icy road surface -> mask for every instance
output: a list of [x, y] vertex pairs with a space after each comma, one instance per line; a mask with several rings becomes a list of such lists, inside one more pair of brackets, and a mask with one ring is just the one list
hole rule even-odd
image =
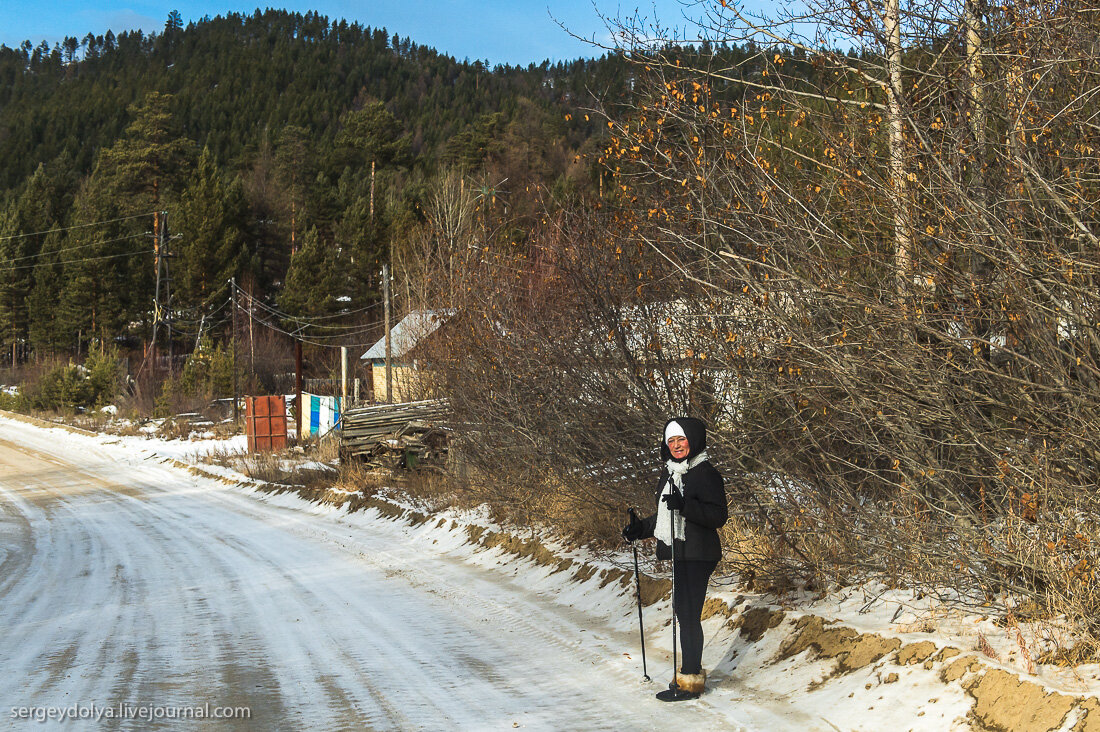
[[623, 651], [636, 652], [637, 636], [599, 626], [587, 615], [526, 590], [518, 580], [417, 545], [400, 524], [381, 519], [354, 526], [257, 500], [241, 490], [169, 465], [145, 451], [0, 417], [0, 727], [87, 729], [180, 729], [180, 721], [112, 720], [42, 725], [14, 719], [17, 708], [132, 707], [249, 707], [250, 720], [190, 722], [185, 729], [438, 729], [729, 729], [741, 726], [727, 712], [702, 701], [665, 705], [652, 698], [659, 685], [641, 683], [637, 661], [623, 661]]

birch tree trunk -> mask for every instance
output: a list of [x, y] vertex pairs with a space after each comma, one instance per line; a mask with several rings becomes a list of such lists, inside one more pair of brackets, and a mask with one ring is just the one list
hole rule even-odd
[[895, 271], [898, 302], [905, 303], [909, 289], [909, 279], [912, 268], [912, 226], [909, 199], [910, 199], [905, 156], [904, 118], [901, 100], [902, 96], [902, 63], [901, 24], [899, 0], [886, 0], [883, 17], [888, 81], [887, 86], [887, 109], [889, 129], [889, 158], [892, 189], [895, 251]]

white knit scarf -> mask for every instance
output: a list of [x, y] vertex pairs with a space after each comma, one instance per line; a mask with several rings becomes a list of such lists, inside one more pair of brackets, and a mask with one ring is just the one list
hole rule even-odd
[[663, 497], [671, 492], [673, 484], [681, 495], [683, 494], [683, 475], [693, 468], [708, 459], [707, 453], [704, 451], [689, 460], [681, 461], [668, 460], [665, 464], [671, 479], [666, 481], [661, 496], [658, 502], [656, 522], [654, 529], [654, 536], [663, 543], [671, 547], [673, 543], [673, 529], [675, 532], [675, 539], [685, 540], [685, 520], [679, 511], [673, 511], [671, 521], [668, 507]]

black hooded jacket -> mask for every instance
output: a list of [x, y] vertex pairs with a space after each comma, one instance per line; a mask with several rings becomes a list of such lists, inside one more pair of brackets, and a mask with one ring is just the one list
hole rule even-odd
[[[681, 513], [685, 519], [685, 540], [676, 540], [675, 559], [689, 561], [717, 561], [723, 556], [717, 529], [726, 523], [728, 514], [723, 477], [709, 461], [703, 461], [687, 472], [682, 479], [685, 505]], [[701, 420], [689, 417], [676, 417], [668, 421], [665, 426], [674, 421], [682, 427], [691, 451], [684, 460], [690, 460], [706, 449], [706, 426]], [[642, 520], [642, 539], [654, 536], [657, 513]], [[663, 467], [654, 498], [658, 503], [666, 485], [672, 478], [667, 469]], [[672, 559], [671, 547], [658, 540], [657, 559]], [[662, 430], [661, 457], [666, 462], [672, 459], [668, 446], [663, 440], [664, 430]]]

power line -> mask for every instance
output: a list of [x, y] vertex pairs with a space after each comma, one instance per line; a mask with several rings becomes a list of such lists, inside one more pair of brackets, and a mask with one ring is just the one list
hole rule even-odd
[[[368, 347], [374, 344], [375, 340], [365, 343], [347, 343], [335, 344], [318, 342], [318, 341], [303, 337], [298, 333], [292, 333], [269, 322], [262, 318], [255, 316], [250, 309], [247, 313], [249, 319], [271, 330], [282, 334], [292, 339], [318, 347], [324, 348], [357, 347]], [[359, 332], [364, 332], [377, 325], [362, 328]], [[337, 335], [324, 337], [334, 338], [341, 337]]]
[[103, 245], [148, 236], [148, 232], [139, 234], [133, 234], [113, 239], [105, 240], [81, 245], [43, 252], [33, 255], [29, 255], [6, 260], [0, 260], [0, 266], [30, 259], [36, 259], [45, 256], [78, 250], [90, 247]]
[[237, 286], [237, 291], [246, 297], [252, 303], [271, 314], [282, 319], [321, 328], [329, 327], [337, 328], [342, 326], [328, 326], [319, 324], [314, 321], [342, 318], [361, 313], [380, 307], [382, 303], [374, 303], [355, 310], [324, 316], [318, 316], [308, 319], [286, 313], [257, 299], [249, 293]]
[[[288, 320], [298, 325], [300, 329], [310, 328], [340, 331], [357, 332], [362, 330], [364, 326], [360, 325], [335, 325], [319, 324], [305, 319], [299, 318], [284, 317], [282, 313], [271, 308], [258, 301], [251, 299], [248, 301], [257, 305], [261, 309], [276, 317]], [[363, 312], [365, 309], [354, 312]], [[343, 315], [345, 316], [353, 313], [348, 313]]]
[[138, 214], [103, 221], [80, 224], [37, 232], [0, 236], [0, 241], [43, 235], [47, 234], [67, 231], [94, 226], [99, 226], [153, 215], [154, 212]]
[[202, 316], [198, 319], [190, 319], [179, 320], [176, 322], [191, 323], [198, 323], [204, 317], [209, 318], [219, 312], [223, 311], [230, 303], [232, 298], [227, 296], [226, 299], [220, 304], [214, 307], [212, 307]]
[[353, 311], [327, 316], [319, 316], [314, 320], [292, 316], [262, 302], [237, 286], [236, 291], [247, 298], [249, 303], [249, 317], [260, 322], [267, 322], [253, 316], [251, 309], [253, 305], [275, 317], [290, 321], [300, 327], [293, 332], [278, 328], [279, 332], [284, 333], [291, 337], [298, 338], [302, 329], [310, 328], [340, 331], [340, 332], [327, 335], [315, 335], [314, 338], [334, 339], [356, 335], [373, 330], [378, 324], [352, 325], [331, 325], [314, 322], [316, 320], [341, 318], [360, 313], [379, 307], [377, 303]]
[[[210, 308], [204, 315], [200, 315], [200, 318], [192, 319], [185, 319], [173, 318], [173, 323], [181, 323], [187, 325], [191, 325], [200, 324], [208, 320], [218, 313], [224, 311], [226, 307], [230, 304], [232, 298], [227, 298], [220, 305]], [[180, 310], [194, 310], [192, 309], [184, 308]], [[224, 319], [218, 323], [224, 322]]]
[[8, 271], [37, 268], [41, 263], [47, 266], [53, 266], [88, 262], [104, 260], [123, 257], [127, 257], [150, 253], [147, 249], [139, 250], [139, 251], [79, 259], [69, 260], [65, 260], [56, 262], [40, 263], [32, 265], [23, 265], [10, 268]]
[[215, 330], [231, 319], [231, 315], [215, 321], [205, 322], [201, 321], [192, 321], [201, 325], [201, 330], [189, 331], [178, 328], [173, 324], [166, 322], [164, 324], [167, 330], [171, 333], [189, 338], [195, 338], [203, 333]]

